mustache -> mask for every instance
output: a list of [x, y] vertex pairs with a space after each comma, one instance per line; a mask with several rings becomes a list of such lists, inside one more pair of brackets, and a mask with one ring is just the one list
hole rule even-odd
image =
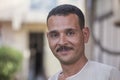
[[73, 50], [73, 48], [71, 47], [65, 46], [61, 46], [55, 51], [58, 52], [64, 51]]

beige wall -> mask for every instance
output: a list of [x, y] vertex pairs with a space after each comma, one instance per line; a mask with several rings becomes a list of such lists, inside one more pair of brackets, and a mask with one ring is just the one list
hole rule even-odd
[[[110, 0], [98, 0], [96, 4], [97, 4], [95, 8], [97, 14], [95, 16], [94, 14], [96, 20], [95, 20], [93, 25], [91, 26], [93, 26], [93, 30], [92, 30], [94, 34], [95, 39], [101, 43], [101, 45], [96, 44], [96, 42], [92, 42], [95, 43], [91, 45], [93, 45], [92, 50], [93, 48], [92, 53], [91, 59], [92, 57], [92, 59], [100, 62], [103, 63], [114, 66], [115, 67], [119, 69], [120, 69], [120, 28], [115, 25], [115, 23], [118, 19], [119, 21], [120, 16], [118, 15], [120, 6], [118, 6], [118, 4], [120, 5], [120, 3], [117, 1], [120, 1], [120, 0], [114, 0], [116, 1]], [[101, 6], [101, 4], [103, 5], [105, 6]], [[116, 54], [117, 52], [117, 56]]]
[[[18, 73], [21, 74], [17, 76], [20, 77], [21, 80], [24, 80], [28, 78], [29, 68], [29, 58], [30, 54], [29, 45], [29, 33], [32, 32], [43, 32], [43, 34], [46, 30], [46, 25], [42, 23], [40, 24], [41, 23], [37, 24], [39, 23], [35, 23], [33, 24], [23, 24], [23, 25], [19, 30], [15, 31], [11, 26], [11, 24], [7, 24], [6, 26], [6, 24], [2, 24], [2, 31], [1, 29], [2, 33], [1, 31], [2, 37], [2, 44], [11, 46], [16, 48], [21, 51], [22, 51], [23, 55], [24, 55], [23, 66], [22, 70]], [[47, 50], [46, 48], [45, 50]], [[45, 43], [46, 45], [46, 42]]]

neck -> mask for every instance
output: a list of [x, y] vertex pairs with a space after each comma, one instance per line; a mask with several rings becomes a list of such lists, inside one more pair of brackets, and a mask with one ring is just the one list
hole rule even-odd
[[64, 79], [73, 75], [79, 72], [84, 66], [87, 62], [88, 61], [86, 57], [85, 56], [81, 56], [81, 57], [76, 63], [69, 65], [71, 64], [67, 65], [61, 64], [63, 71], [61, 74], [61, 76], [64, 76]]

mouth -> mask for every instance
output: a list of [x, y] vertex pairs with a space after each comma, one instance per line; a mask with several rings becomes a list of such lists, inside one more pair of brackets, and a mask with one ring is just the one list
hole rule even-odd
[[71, 47], [66, 46], [62, 46], [60, 47], [55, 51], [58, 52], [67, 52], [73, 50], [73, 48]]

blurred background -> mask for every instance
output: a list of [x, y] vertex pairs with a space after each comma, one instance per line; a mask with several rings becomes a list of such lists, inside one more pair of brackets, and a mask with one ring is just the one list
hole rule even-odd
[[[83, 12], [85, 14], [86, 22], [86, 26], [89, 27], [91, 33], [90, 37], [89, 42], [86, 46], [86, 55], [88, 59], [111, 65], [119, 69], [120, 71], [120, 0], [0, 0], [0, 46], [6, 45], [16, 49], [20, 51], [23, 56], [20, 70], [17, 71], [13, 79], [14, 80], [46, 80], [55, 73], [61, 69], [58, 61], [53, 55], [49, 48], [48, 42], [46, 36], [47, 27], [46, 24], [46, 18], [48, 14], [49, 11], [54, 7], [61, 4], [72, 4], [79, 7]], [[1, 76], [0, 79], [1, 80]]]

